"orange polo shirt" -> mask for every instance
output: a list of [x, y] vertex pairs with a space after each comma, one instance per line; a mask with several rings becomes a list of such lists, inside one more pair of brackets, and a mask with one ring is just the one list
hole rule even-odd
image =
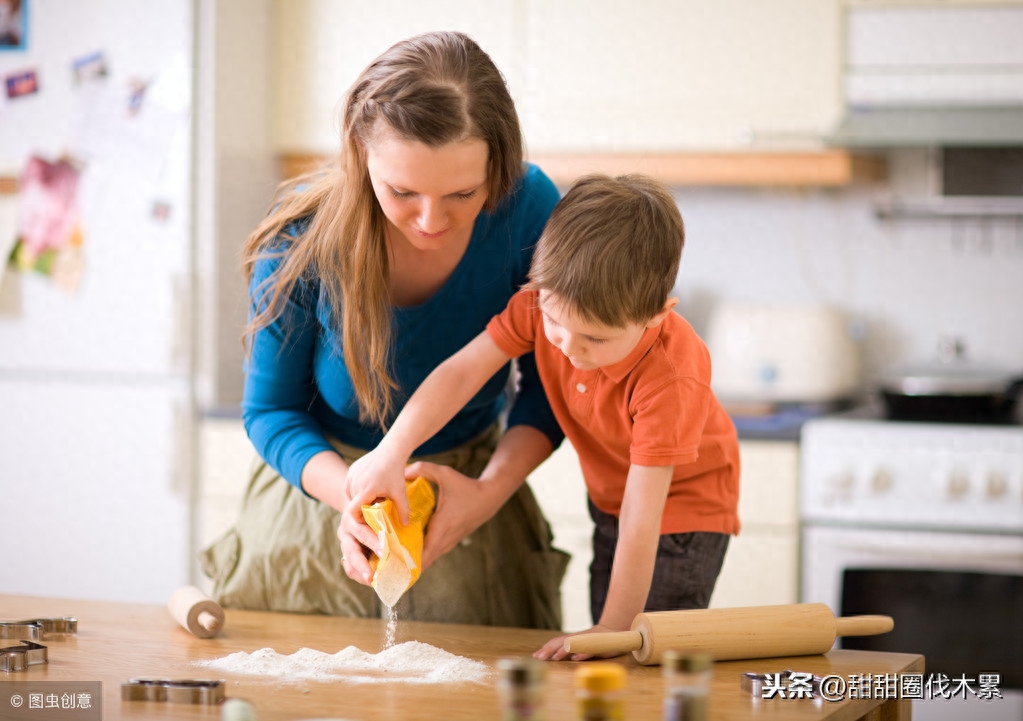
[[533, 350], [538, 372], [557, 420], [578, 454], [591, 501], [603, 512], [619, 516], [630, 465], [675, 467], [661, 523], [661, 534], [700, 531], [738, 533], [739, 450], [735, 427], [710, 389], [711, 361], [705, 345], [685, 319], [672, 311], [659, 327], [647, 329], [634, 350], [623, 360], [611, 366], [585, 371], [578, 370], [545, 336], [536, 291], [520, 291], [510, 300], [505, 310], [489, 322], [487, 332], [503, 352], [514, 358]]

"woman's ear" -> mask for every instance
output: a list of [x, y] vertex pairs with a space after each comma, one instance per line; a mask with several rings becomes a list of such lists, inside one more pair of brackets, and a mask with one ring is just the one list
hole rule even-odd
[[654, 316], [646, 323], [646, 327], [649, 328], [655, 327], [661, 324], [670, 312], [671, 313], [678, 302], [678, 297], [669, 297], [665, 303], [661, 311]]

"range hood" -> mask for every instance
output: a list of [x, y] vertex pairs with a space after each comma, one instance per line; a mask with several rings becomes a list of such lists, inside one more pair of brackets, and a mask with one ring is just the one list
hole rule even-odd
[[834, 145], [853, 148], [1022, 146], [1023, 140], [1023, 4], [993, 3], [955, 3], [921, 0], [910, 3], [890, 0], [850, 1], [846, 8], [844, 95], [846, 111], [826, 141]]
[[879, 105], [849, 108], [826, 141], [831, 145], [852, 148], [941, 147], [947, 146], [968, 147], [1023, 146], [1023, 104], [1017, 105], [939, 106]]

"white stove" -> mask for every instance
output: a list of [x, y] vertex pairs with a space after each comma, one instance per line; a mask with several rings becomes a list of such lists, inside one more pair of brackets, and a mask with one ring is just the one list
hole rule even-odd
[[961, 697], [914, 701], [914, 719], [969, 718], [973, 721], [1023, 719], [1023, 426], [916, 423], [883, 420], [867, 411], [807, 421], [802, 428], [800, 499], [802, 531], [801, 601], [828, 603], [837, 615], [880, 613], [894, 616], [896, 630], [881, 636], [841, 640], [843, 647], [921, 653], [926, 657], [927, 671], [976, 679], [980, 673], [998, 673], [1000, 698], [982, 701], [965, 683]]
[[805, 523], [872, 525], [894, 528], [957, 530], [969, 532], [1023, 534], [1023, 427], [938, 424], [833, 418], [807, 422], [801, 433], [802, 463], [801, 513]]

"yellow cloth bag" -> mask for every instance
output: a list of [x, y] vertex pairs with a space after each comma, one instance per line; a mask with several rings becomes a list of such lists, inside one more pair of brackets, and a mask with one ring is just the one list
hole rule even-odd
[[406, 526], [402, 525], [393, 501], [388, 499], [363, 507], [363, 514], [368, 524], [379, 536], [382, 550], [379, 558], [375, 554], [369, 559], [374, 572], [372, 584], [382, 602], [392, 609], [405, 592], [420, 578], [425, 527], [436, 506], [436, 497], [433, 487], [425, 477], [418, 477], [406, 485], [410, 509], [410, 523]]

